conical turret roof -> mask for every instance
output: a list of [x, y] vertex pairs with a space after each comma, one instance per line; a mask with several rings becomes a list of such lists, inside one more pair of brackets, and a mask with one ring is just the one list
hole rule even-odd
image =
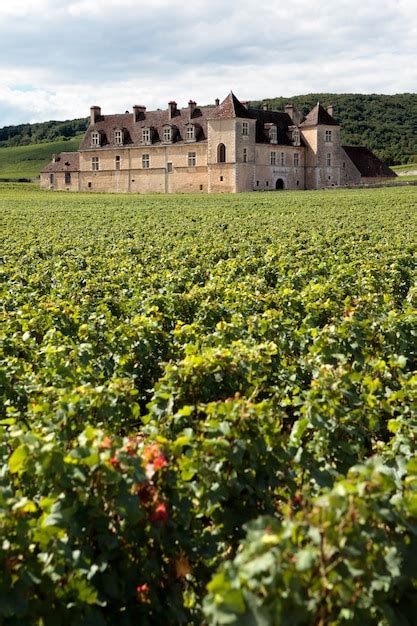
[[335, 119], [326, 111], [320, 103], [317, 103], [311, 111], [307, 115], [304, 121], [299, 125], [302, 127], [322, 125], [334, 125], [339, 126]]
[[247, 118], [251, 118], [249, 111], [245, 107], [236, 97], [231, 90], [231, 92], [228, 95], [213, 112], [210, 117], [214, 119]]

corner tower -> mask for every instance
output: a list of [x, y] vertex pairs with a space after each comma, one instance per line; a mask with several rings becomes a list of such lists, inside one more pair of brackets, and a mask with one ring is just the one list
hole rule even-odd
[[309, 112], [305, 119], [299, 126], [301, 134], [306, 146], [305, 163], [305, 183], [306, 189], [318, 189], [324, 187], [336, 186], [340, 185], [341, 175], [341, 159], [340, 126], [332, 116], [333, 109], [330, 105], [327, 110], [318, 102], [315, 107]]
[[238, 192], [252, 189], [255, 157], [256, 121], [245, 106], [231, 93], [214, 109], [207, 122], [208, 150], [207, 154], [208, 176], [208, 192]]

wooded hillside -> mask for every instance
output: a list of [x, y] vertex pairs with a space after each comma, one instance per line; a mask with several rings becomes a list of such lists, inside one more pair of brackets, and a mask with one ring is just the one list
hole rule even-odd
[[[388, 164], [406, 163], [417, 159], [417, 94], [410, 93], [391, 95], [333, 94], [318, 93], [289, 97], [279, 97], [271, 99], [252, 101], [252, 106], [267, 102], [272, 109], [281, 110], [289, 101], [306, 114], [319, 100], [324, 106], [333, 102], [336, 118], [342, 125], [342, 142], [348, 145], [363, 145], [371, 149]], [[87, 128], [88, 118], [9, 126], [0, 129], [0, 147], [19, 146], [72, 138]]]
[[297, 108], [305, 114], [319, 101], [325, 106], [332, 102], [334, 106], [334, 117], [342, 124], [342, 143], [348, 145], [362, 145], [367, 147], [388, 164], [394, 164], [405, 163], [417, 160], [417, 94], [410, 93], [390, 95], [334, 94], [317, 93], [286, 98], [280, 97], [253, 102], [255, 105], [265, 102], [274, 110], [282, 110], [285, 105], [291, 102]]
[[22, 124], [14, 126], [7, 126], [0, 129], [0, 147], [8, 147], [23, 146], [42, 143], [47, 143], [59, 140], [68, 140], [85, 131], [88, 125], [88, 118], [81, 118], [79, 119], [60, 121], [49, 121], [40, 123], [26, 124]]

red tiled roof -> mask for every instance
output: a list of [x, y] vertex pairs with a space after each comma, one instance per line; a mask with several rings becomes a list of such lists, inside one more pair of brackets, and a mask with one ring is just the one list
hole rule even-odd
[[339, 125], [336, 121], [323, 107], [319, 102], [307, 115], [304, 121], [300, 125], [300, 127], [304, 127], [322, 125]]
[[363, 177], [396, 177], [397, 175], [369, 149], [365, 147], [347, 146], [342, 146], [342, 148], [357, 168]]
[[75, 172], [79, 171], [79, 152], [62, 152], [58, 154], [57, 153], [55, 162], [53, 161], [46, 166], [42, 171], [42, 173], [70, 172]]
[[163, 127], [170, 124], [173, 128], [174, 142], [186, 140], [186, 126], [190, 123], [195, 124], [196, 141], [204, 141], [207, 137], [207, 120], [215, 107], [196, 107], [190, 116], [190, 110], [188, 106], [182, 109], [177, 109], [174, 115], [171, 119], [167, 110], [146, 111], [136, 123], [131, 113], [108, 115], [101, 115], [95, 123], [89, 126], [80, 147], [80, 151], [91, 148], [91, 132], [98, 131], [101, 135], [101, 148], [118, 147], [114, 142], [114, 131], [121, 128], [124, 132], [124, 145], [131, 146], [142, 145], [142, 129], [149, 128], [153, 131], [152, 145], [163, 144]]
[[141, 115], [141, 119], [134, 121], [133, 113], [129, 113], [110, 115], [100, 115], [95, 123], [90, 125], [80, 146], [80, 150], [91, 149], [91, 134], [94, 130], [101, 134], [101, 146], [93, 149], [104, 149], [117, 146], [114, 142], [114, 131], [120, 129], [124, 131], [124, 146], [143, 146], [142, 139], [142, 129], [149, 127], [152, 131], [152, 145], [164, 145], [163, 138], [163, 126], [172, 125], [175, 142], [193, 143], [186, 141], [187, 134], [186, 130], [189, 123], [195, 124], [196, 141], [205, 141], [207, 137], [207, 121], [211, 119], [228, 119], [233, 118], [256, 119], [256, 141], [261, 143], [268, 142], [268, 136], [265, 130], [265, 124], [272, 123], [277, 126], [277, 143], [284, 145], [292, 145], [288, 133], [288, 127], [294, 125], [287, 113], [247, 108], [231, 92], [219, 106], [196, 107], [193, 111], [190, 119], [190, 107], [177, 109], [174, 116], [170, 119], [168, 110], [146, 111]]
[[247, 108], [231, 93], [217, 106], [195, 107], [190, 118], [190, 108], [177, 109], [174, 116], [170, 118], [168, 110], [145, 111], [137, 122], [134, 121], [133, 113], [125, 113], [113, 115], [100, 115], [95, 123], [90, 125], [80, 146], [80, 150], [87, 150], [91, 148], [91, 134], [94, 130], [101, 134], [101, 145], [98, 149], [103, 148], [118, 147], [114, 142], [114, 130], [124, 130], [123, 146], [143, 146], [142, 139], [142, 129], [150, 128], [152, 132], [152, 145], [163, 145], [163, 127], [168, 124], [172, 126], [174, 138], [174, 143], [180, 142], [193, 143], [186, 142], [187, 134], [187, 125], [191, 123], [195, 125], [196, 141], [205, 141], [207, 137], [207, 121], [211, 119], [228, 119], [239, 118], [256, 120], [256, 142], [266, 144], [269, 140], [265, 124], [275, 124], [277, 128], [277, 145], [291, 145], [288, 128], [294, 124], [288, 114], [281, 111], [269, 111]]

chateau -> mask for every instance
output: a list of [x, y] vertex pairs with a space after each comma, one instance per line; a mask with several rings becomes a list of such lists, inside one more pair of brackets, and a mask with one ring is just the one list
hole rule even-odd
[[41, 172], [41, 186], [48, 189], [80, 191], [159, 193], [189, 192], [200, 193], [237, 192], [286, 189], [316, 189], [335, 186], [356, 185], [396, 175], [367, 148], [342, 146], [340, 142], [340, 126], [333, 116], [333, 106], [324, 107], [318, 103], [305, 117], [291, 105], [287, 105], [284, 112], [269, 111], [266, 105], [259, 109], [249, 108], [231, 92], [223, 102], [216, 101], [214, 106], [200, 107], [190, 99], [188, 107], [180, 109], [172, 100], [165, 110], [147, 111], [145, 106], [134, 105], [131, 113], [102, 115], [100, 107], [92, 106], [90, 112], [90, 123], [78, 152], [64, 152], [54, 156], [52, 162]]

